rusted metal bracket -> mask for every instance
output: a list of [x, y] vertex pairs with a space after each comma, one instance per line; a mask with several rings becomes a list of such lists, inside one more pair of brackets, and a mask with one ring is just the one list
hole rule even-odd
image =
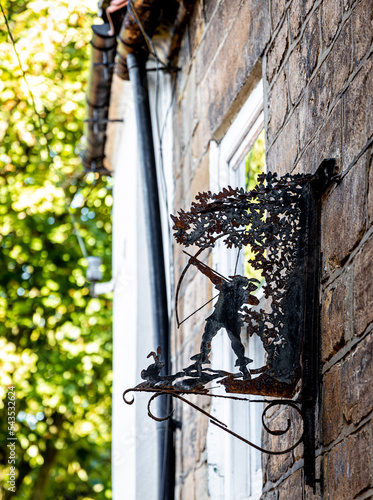
[[[189, 255], [188, 265], [181, 275], [176, 292], [176, 308], [177, 324], [181, 324], [177, 311], [181, 283], [189, 266], [194, 266], [211, 281], [219, 293], [213, 312], [206, 320], [199, 353], [191, 357], [192, 364], [173, 375], [160, 375], [165, 364], [161, 359], [161, 349], [149, 354], [155, 361], [140, 373], [144, 382], [124, 393], [124, 401], [130, 405], [134, 401], [125, 399], [129, 391], [153, 393], [149, 401], [148, 414], [158, 422], [170, 418], [172, 413], [159, 419], [151, 412], [150, 405], [159, 395], [166, 394], [187, 404], [208, 417], [211, 422], [235, 437], [265, 453], [280, 454], [289, 452], [302, 442], [304, 446], [304, 470], [305, 484], [314, 488], [317, 481], [315, 477], [315, 407], [318, 394], [319, 300], [321, 254], [320, 250], [321, 214], [321, 197], [328, 187], [338, 179], [336, 161], [329, 159], [323, 161], [314, 175], [287, 175], [281, 178], [269, 173], [259, 176], [259, 184], [250, 192], [229, 187], [218, 194], [199, 193], [189, 212], [180, 211], [177, 216], [172, 216], [176, 241], [186, 246], [195, 245], [200, 248], [195, 255]], [[258, 403], [267, 403], [262, 420], [264, 429], [272, 435], [281, 436], [288, 432], [292, 423], [289, 419], [286, 429], [273, 430], [268, 427], [264, 418], [269, 409], [276, 405], [284, 405], [295, 410], [302, 420], [304, 430], [296, 442], [285, 450], [273, 451], [262, 448], [237, 434], [214, 416], [185, 398], [189, 394], [193, 394]], [[254, 256], [250, 262], [254, 268], [261, 271], [264, 282], [263, 289], [267, 304], [265, 309], [258, 309], [258, 300], [255, 293], [260, 285], [259, 280], [235, 274], [227, 277], [210, 268], [198, 258], [204, 249], [214, 246], [220, 237], [229, 249], [250, 246]], [[207, 367], [214, 337], [221, 328], [226, 330], [240, 370], [233, 373]], [[245, 324], [250, 335], [258, 335], [267, 354], [266, 364], [260, 368], [250, 369], [251, 359], [246, 357], [240, 334]], [[259, 395], [265, 399], [252, 399], [231, 395], [213, 394], [208, 386], [213, 380], [224, 386], [226, 393]]]

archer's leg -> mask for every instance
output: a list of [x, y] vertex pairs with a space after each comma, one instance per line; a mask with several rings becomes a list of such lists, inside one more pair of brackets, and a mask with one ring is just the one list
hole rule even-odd
[[209, 355], [211, 351], [211, 343], [214, 336], [216, 335], [220, 328], [220, 323], [216, 321], [212, 317], [207, 318], [200, 349], [200, 353], [195, 355], [190, 358], [191, 360], [195, 360], [202, 364], [210, 363], [209, 359]]
[[226, 330], [230, 339], [232, 348], [235, 353], [237, 357], [236, 361], [235, 366], [239, 366], [240, 371], [243, 373], [244, 378], [251, 378], [246, 366], [249, 363], [253, 361], [249, 358], [245, 357], [245, 349], [241, 341], [240, 332], [241, 328], [239, 327], [234, 331]]

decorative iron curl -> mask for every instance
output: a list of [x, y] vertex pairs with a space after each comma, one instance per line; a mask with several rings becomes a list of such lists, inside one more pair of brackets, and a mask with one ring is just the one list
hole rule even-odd
[[147, 405], [149, 417], [158, 422], [162, 422], [172, 417], [174, 409], [167, 415], [163, 417], [159, 417], [154, 414], [151, 409], [151, 404], [160, 396], [165, 395], [169, 395], [187, 404], [204, 415], [209, 418], [212, 423], [226, 432], [259, 451], [272, 455], [281, 455], [289, 452], [296, 448], [303, 440], [304, 436], [304, 429], [298, 440], [292, 445], [284, 450], [276, 451], [272, 451], [259, 446], [233, 431], [224, 423], [207, 411], [183, 397], [186, 394], [202, 395], [212, 397], [245, 401], [253, 403], [268, 403], [262, 414], [262, 423], [265, 431], [274, 436], [281, 436], [290, 431], [292, 423], [290, 419], [288, 419], [286, 428], [281, 430], [277, 429], [272, 429], [266, 424], [264, 420], [267, 413], [273, 406], [277, 406], [286, 405], [296, 410], [304, 423], [304, 419], [302, 411], [299, 407], [302, 403], [301, 401], [281, 400], [251, 399], [233, 396], [220, 395], [197, 391], [178, 391], [174, 389], [147, 387], [137, 387], [126, 390], [123, 394], [123, 399], [128, 404], [133, 404], [134, 398], [131, 401], [126, 399], [126, 394], [130, 392], [151, 392], [153, 393]]
[[[276, 401], [273, 401], [269, 403], [263, 411], [262, 416], [262, 424], [266, 432], [272, 435], [276, 436], [280, 436], [286, 434], [290, 430], [292, 422], [288, 417], [286, 429], [282, 430], [274, 430], [269, 428], [265, 422], [265, 418], [266, 414], [273, 406], [277, 406], [286, 405], [295, 409], [303, 420], [303, 415], [301, 409], [297, 405], [297, 403], [291, 400], [280, 400]], [[304, 432], [303, 430], [301, 437], [297, 443], [294, 447], [298, 445], [303, 439]]]

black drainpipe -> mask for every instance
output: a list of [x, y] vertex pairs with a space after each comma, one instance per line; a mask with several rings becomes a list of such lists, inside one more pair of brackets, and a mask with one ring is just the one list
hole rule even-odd
[[[169, 324], [166, 283], [161, 221], [156, 167], [146, 72], [145, 66], [146, 60], [133, 53], [127, 55], [127, 65], [133, 90], [137, 125], [140, 161], [143, 179], [143, 190], [147, 236], [147, 242], [149, 253], [150, 280], [152, 303], [153, 321], [157, 345], [161, 346], [161, 359], [166, 363], [165, 368], [170, 374], [169, 331]], [[173, 431], [170, 419], [164, 422], [158, 423], [158, 445], [159, 489], [158, 496], [159, 500], [174, 500], [174, 462]], [[171, 401], [169, 396], [158, 397], [160, 417], [170, 413]]]

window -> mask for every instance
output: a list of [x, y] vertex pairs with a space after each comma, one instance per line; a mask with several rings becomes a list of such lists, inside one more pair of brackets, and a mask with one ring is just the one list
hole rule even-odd
[[[260, 82], [242, 108], [219, 145], [214, 143], [210, 148], [210, 190], [216, 193], [228, 185], [235, 187], [243, 187], [249, 190], [255, 186], [258, 174], [265, 171], [263, 97], [262, 82]], [[210, 425], [208, 439], [209, 485], [211, 497], [215, 499], [249, 500], [260, 499], [262, 488], [261, 453], [253, 448], [227, 434], [223, 436], [221, 432]], [[231, 402], [226, 399], [212, 402], [212, 411], [233, 430], [255, 443], [261, 444], [261, 425], [262, 403], [249, 404], [245, 402]], [[239, 252], [235, 250], [227, 250], [224, 244], [218, 243], [213, 253], [214, 268], [224, 275], [242, 274], [259, 279], [262, 277], [247, 262], [250, 258], [249, 249]], [[212, 366], [222, 368], [230, 371], [234, 370], [234, 358], [227, 335], [221, 332], [214, 340], [215, 347], [212, 351]], [[249, 338], [244, 327], [241, 336], [248, 357], [254, 360], [248, 368], [258, 368], [264, 364], [264, 350], [260, 339], [256, 337]], [[263, 307], [261, 289], [257, 292], [261, 302], [258, 307]]]

